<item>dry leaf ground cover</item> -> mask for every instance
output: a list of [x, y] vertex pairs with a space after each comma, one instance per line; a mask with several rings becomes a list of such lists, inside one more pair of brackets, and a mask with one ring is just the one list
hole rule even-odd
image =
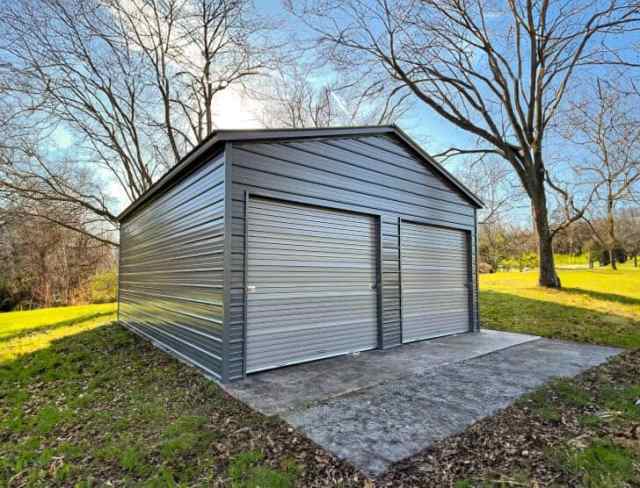
[[[0, 486], [230, 486], [234, 487], [347, 486], [640, 486], [639, 460], [640, 390], [640, 353], [631, 351], [572, 380], [560, 380], [520, 400], [517, 404], [399, 464], [378, 480], [369, 480], [278, 420], [256, 414], [196, 372], [113, 323], [113, 305], [0, 315]], [[633, 344], [637, 337], [636, 288], [630, 285], [628, 290], [590, 291], [623, 297], [610, 301], [601, 295], [576, 298], [599, 302], [565, 305], [572, 310], [558, 315], [556, 321], [568, 321], [573, 334], [588, 334], [579, 330], [580, 313], [589, 316], [589, 330], [597, 330], [598, 317], [613, 314], [626, 319], [614, 329], [614, 345]], [[563, 330], [550, 315], [540, 316], [548, 305], [556, 306], [564, 291], [536, 297], [537, 306], [525, 313], [537, 314], [534, 333], [553, 336], [555, 330]], [[512, 284], [499, 292], [505, 309], [531, 292], [525, 273], [510, 278]], [[483, 283], [483, 315], [494, 313], [501, 304], [487, 301], [488, 287]], [[522, 330], [525, 312], [515, 307], [512, 313], [517, 330]], [[575, 300], [576, 292], [566, 290], [567, 300]], [[526, 278], [523, 286], [513, 286], [514, 280]], [[600, 342], [600, 336], [583, 338], [588, 342]], [[602, 328], [611, 327], [611, 322], [602, 321]], [[509, 321], [500, 317], [504, 329]], [[598, 307], [612, 307], [607, 313]]]

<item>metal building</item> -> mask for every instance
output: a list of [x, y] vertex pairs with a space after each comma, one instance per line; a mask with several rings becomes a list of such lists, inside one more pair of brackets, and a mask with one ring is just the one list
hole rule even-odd
[[403, 343], [477, 330], [476, 213], [482, 202], [394, 126], [354, 128], [218, 131], [210, 136], [120, 215], [119, 321], [127, 327], [222, 382], [239, 379], [248, 373], [358, 351], [399, 346]]

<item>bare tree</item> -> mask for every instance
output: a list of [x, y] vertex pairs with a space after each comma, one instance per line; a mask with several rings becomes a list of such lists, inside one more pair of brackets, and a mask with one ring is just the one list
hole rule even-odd
[[[584, 155], [574, 168], [578, 180], [595, 188], [595, 204], [590, 212], [583, 218], [589, 223], [595, 239], [609, 252], [611, 268], [616, 269], [616, 250], [620, 244], [617, 234], [616, 222], [618, 207], [632, 202], [635, 194], [640, 188], [640, 120], [633, 114], [637, 101], [598, 80], [594, 96], [579, 103], [572, 104], [567, 131], [567, 137], [584, 151]], [[603, 229], [593, 223], [593, 219], [602, 219], [606, 224]]]
[[[35, 209], [32, 201], [18, 201], [0, 209], [0, 297], [0, 310], [10, 310], [16, 307], [22, 308], [45, 307], [56, 305], [66, 305], [87, 301], [90, 297], [89, 282], [96, 272], [113, 267], [114, 257], [112, 246], [97, 241], [88, 235], [68, 228], [72, 225], [77, 227], [76, 215], [68, 213], [64, 205], [52, 205], [51, 201], [43, 204], [41, 209]], [[45, 214], [54, 217], [55, 222], [25, 214], [23, 204], [28, 206], [37, 214]], [[68, 227], [59, 225], [57, 221], [63, 222], [70, 218]]]
[[465, 184], [469, 188], [485, 202], [485, 208], [479, 212], [479, 225], [488, 225], [507, 218], [509, 213], [526, 205], [525, 197], [522, 190], [509, 167], [503, 160], [492, 155], [484, 155], [477, 158], [456, 161], [461, 168], [455, 172]]
[[[14, 139], [9, 147], [12, 163], [0, 165], [0, 186], [5, 193], [14, 192], [38, 202], [48, 199], [79, 205], [115, 226], [115, 216], [108, 197], [95, 186], [98, 179], [113, 180], [127, 201], [135, 200], [164, 172], [215, 128], [214, 114], [217, 94], [261, 72], [273, 57], [272, 44], [263, 36], [270, 26], [252, 17], [249, 0], [27, 0], [4, 5], [0, 23], [0, 62], [15, 81], [9, 88], [21, 105], [19, 113], [42, 125], [39, 136]], [[73, 140], [73, 146], [62, 158], [60, 149], [53, 157], [49, 147], [61, 130]]]
[[282, 127], [293, 128], [393, 124], [410, 110], [409, 102], [410, 92], [397, 89], [385, 92], [384, 87], [374, 86], [361, 90], [360, 85], [352, 83], [346, 84], [337, 79], [327, 80], [326, 69], [302, 63], [292, 63], [282, 67], [270, 77], [265, 89], [254, 92], [254, 96], [262, 102], [264, 108], [261, 120], [266, 127]]
[[[327, 57], [346, 72], [352, 72], [406, 87], [427, 107], [449, 122], [487, 144], [471, 151], [498, 154], [512, 166], [531, 202], [538, 236], [539, 284], [548, 287], [560, 287], [554, 264], [552, 241], [556, 230], [550, 224], [546, 189], [548, 169], [545, 163], [545, 135], [570, 87], [577, 69], [591, 64], [620, 63], [620, 54], [609, 41], [611, 37], [637, 27], [639, 19], [637, 4], [616, 0], [576, 2], [561, 0], [499, 1], [473, 0], [348, 0], [341, 2], [309, 1], [305, 2], [289, 2], [289, 6], [314, 32]], [[467, 153], [469, 149], [448, 152]]]
[[164, 127], [174, 156], [179, 159], [184, 147], [191, 147], [200, 142], [215, 129], [215, 97], [234, 84], [242, 85], [245, 80], [264, 74], [278, 65], [280, 45], [271, 40], [268, 35], [274, 27], [273, 23], [253, 15], [249, 0], [107, 0], [108, 4], [122, 25], [122, 31], [128, 42], [138, 50], [149, 67], [151, 78], [156, 86], [162, 106], [156, 123]]
[[640, 210], [637, 206], [633, 208], [623, 209], [620, 213], [618, 220], [620, 224], [617, 238], [624, 248], [627, 255], [633, 257], [634, 267], [638, 268], [638, 257], [640, 254]]

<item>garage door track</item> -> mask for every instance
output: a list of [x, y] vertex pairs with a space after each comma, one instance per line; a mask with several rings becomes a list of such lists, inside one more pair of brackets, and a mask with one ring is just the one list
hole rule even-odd
[[267, 415], [278, 415], [323, 447], [370, 475], [380, 475], [393, 463], [423, 450], [436, 441], [462, 431], [471, 424], [508, 406], [518, 397], [556, 377], [573, 376], [584, 370], [604, 362], [622, 350], [611, 348], [576, 344], [524, 335], [486, 330], [475, 334], [466, 334], [406, 345], [386, 351], [374, 351], [329, 359], [252, 375], [245, 380], [226, 386], [229, 393]]

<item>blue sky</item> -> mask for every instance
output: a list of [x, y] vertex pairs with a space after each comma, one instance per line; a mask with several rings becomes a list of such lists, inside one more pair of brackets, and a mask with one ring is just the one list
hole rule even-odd
[[[467, 133], [457, 128], [433, 112], [420, 102], [416, 102], [414, 109], [398, 123], [405, 130], [430, 153], [437, 153], [453, 145], [460, 147], [475, 147], [476, 139]], [[300, 20], [288, 14], [282, 6], [282, 0], [257, 0], [255, 5], [260, 12], [272, 15], [285, 21], [286, 29], [292, 29], [304, 35], [307, 29]], [[73, 142], [68, 133], [59, 128], [54, 135], [54, 139], [62, 151]], [[240, 108], [247, 105], [240, 100], [226, 98], [221, 105], [227, 112], [235, 114], [241, 110], [234, 110], [234, 106]], [[524, 223], [529, 221], [529, 212], [526, 208], [516, 213], [516, 217]], [[226, 128], [238, 127], [238, 121], [242, 125], [242, 118], [237, 116], [229, 120], [231, 125], [221, 125]], [[459, 159], [459, 162], [449, 163], [447, 167], [455, 173], [464, 162]], [[568, 157], [575, 157], [575, 151], [570, 150], [564, 149]], [[119, 206], [124, 206], [127, 202], [121, 201]]]

